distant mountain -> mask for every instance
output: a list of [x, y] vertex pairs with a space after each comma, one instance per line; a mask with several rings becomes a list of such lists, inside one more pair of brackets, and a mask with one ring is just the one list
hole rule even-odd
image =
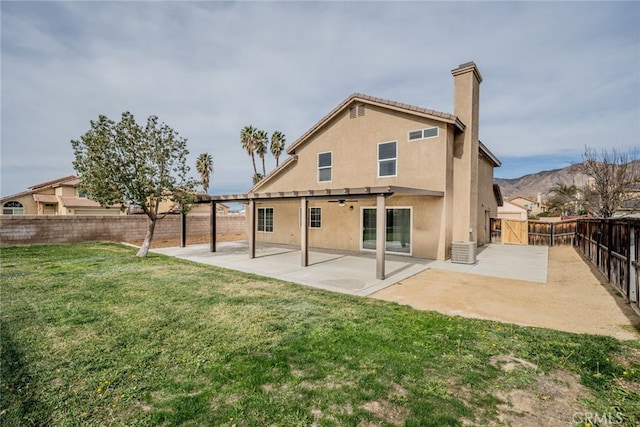
[[587, 181], [586, 175], [578, 174], [573, 172], [573, 166], [569, 166], [564, 168], [540, 172], [523, 176], [519, 178], [511, 179], [494, 178], [494, 183], [499, 185], [504, 199], [507, 200], [519, 196], [527, 198], [535, 201], [538, 193], [543, 194], [543, 199], [547, 199], [547, 194], [549, 190], [555, 183], [560, 182], [568, 185], [575, 184], [580, 187], [585, 185]]

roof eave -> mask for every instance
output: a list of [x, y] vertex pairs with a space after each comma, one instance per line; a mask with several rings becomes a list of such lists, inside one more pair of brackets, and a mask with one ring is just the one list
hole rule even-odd
[[488, 157], [493, 162], [495, 167], [499, 167], [503, 164], [502, 163], [481, 141], [479, 141], [479, 147], [482, 153]]
[[254, 191], [271, 180], [294, 162], [297, 161], [297, 155], [291, 155], [281, 164], [260, 181], [252, 186], [249, 192], [253, 192]]

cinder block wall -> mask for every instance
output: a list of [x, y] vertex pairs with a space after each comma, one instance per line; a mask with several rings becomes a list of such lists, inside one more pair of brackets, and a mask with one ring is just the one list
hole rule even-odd
[[[36, 244], [71, 243], [95, 241], [110, 241], [119, 242], [145, 239], [149, 219], [144, 215], [112, 216], [66, 216], [44, 215], [0, 215], [0, 245], [5, 246]], [[157, 221], [153, 239], [175, 238], [180, 236], [180, 215], [171, 215]], [[217, 234], [241, 234], [246, 232], [245, 216], [216, 216], [216, 223]], [[187, 236], [199, 236], [208, 234], [210, 230], [210, 215], [189, 215], [187, 219]]]

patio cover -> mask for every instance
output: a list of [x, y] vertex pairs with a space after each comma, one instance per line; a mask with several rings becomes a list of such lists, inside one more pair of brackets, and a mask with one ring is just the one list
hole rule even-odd
[[[385, 280], [385, 250], [386, 198], [395, 194], [420, 195], [424, 196], [443, 197], [445, 193], [441, 191], [395, 186], [378, 186], [376, 187], [365, 187], [313, 190], [301, 190], [281, 192], [270, 192], [223, 195], [212, 196], [208, 195], [198, 195], [197, 203], [211, 203], [210, 251], [215, 253], [216, 237], [216, 202], [229, 201], [248, 202], [247, 213], [250, 225], [248, 238], [249, 250], [249, 255], [251, 259], [255, 258], [256, 200], [272, 200], [295, 199], [300, 200], [302, 212], [307, 212], [309, 199], [338, 199], [356, 196], [360, 198], [376, 198], [377, 215], [376, 222], [376, 277], [381, 280]], [[301, 216], [301, 263], [303, 267], [308, 266], [308, 219], [306, 214]]]

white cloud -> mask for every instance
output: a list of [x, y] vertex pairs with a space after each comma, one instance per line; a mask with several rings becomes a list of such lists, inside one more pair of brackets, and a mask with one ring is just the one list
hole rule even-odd
[[640, 21], [640, 4], [633, 2], [582, 3], [354, 2], [285, 3], [187, 2], [2, 2], [2, 195], [20, 192], [30, 185], [72, 173], [70, 140], [80, 137], [99, 113], [117, 119], [122, 111], [130, 110], [141, 123], [153, 113], [188, 139], [192, 160], [201, 152], [210, 152], [216, 161], [211, 192], [243, 192], [250, 184], [251, 162], [239, 146], [239, 132], [247, 123], [269, 131], [282, 130], [290, 144], [349, 94], [359, 92], [444, 111], [452, 112], [452, 79], [449, 71], [467, 60], [475, 60], [484, 78], [481, 93], [481, 138], [498, 156], [512, 159], [580, 155], [584, 144], [597, 147], [637, 145], [640, 141]]

